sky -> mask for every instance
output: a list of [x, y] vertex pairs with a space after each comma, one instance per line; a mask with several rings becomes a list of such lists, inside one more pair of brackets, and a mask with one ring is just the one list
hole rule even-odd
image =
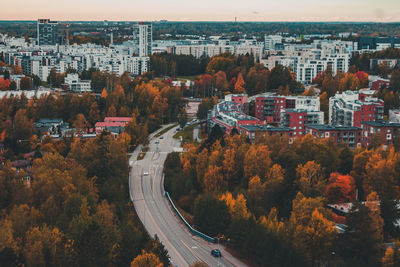
[[53, 20], [64, 20], [68, 21], [85, 20], [141, 21], [169, 20], [174, 21], [234, 21], [236, 16], [237, 21], [351, 21], [400, 22], [400, 0], [246, 0], [139, 0], [35, 0], [6, 0], [2, 5], [2, 14], [0, 20], [35, 20], [39, 18], [49, 18]]

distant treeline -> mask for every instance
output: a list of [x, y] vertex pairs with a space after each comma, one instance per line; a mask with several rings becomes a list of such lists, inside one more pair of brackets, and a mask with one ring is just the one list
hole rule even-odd
[[[240, 36], [243, 34], [261, 36], [264, 34], [272, 34], [282, 32], [299, 35], [306, 34], [336, 34], [342, 32], [354, 32], [364, 36], [400, 36], [400, 23], [363, 23], [347, 22], [343, 23], [309, 22], [153, 22], [153, 39], [159, 39], [166, 38], [164, 34], [170, 34], [173, 39], [177, 35], [217, 35]], [[23, 36], [27, 34], [31, 37], [36, 37], [36, 21], [0, 21], [0, 33], [6, 33]], [[98, 22], [71, 22], [70, 30], [70, 34], [77, 32], [97, 32], [99, 28], [107, 27], [102, 20]], [[120, 29], [114, 32], [116, 36], [120, 34], [122, 35], [129, 34], [129, 26], [136, 22], [133, 22], [121, 25], [112, 25], [108, 27], [116, 27]], [[105, 38], [105, 34], [100, 34]]]

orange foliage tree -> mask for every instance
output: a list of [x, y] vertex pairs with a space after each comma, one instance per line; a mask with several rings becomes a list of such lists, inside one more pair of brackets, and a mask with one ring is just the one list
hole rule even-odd
[[338, 173], [331, 173], [328, 186], [326, 188], [325, 194], [328, 199], [330, 203], [335, 203], [354, 202], [356, 197], [356, 189], [354, 180], [352, 176], [348, 175], [342, 175]]

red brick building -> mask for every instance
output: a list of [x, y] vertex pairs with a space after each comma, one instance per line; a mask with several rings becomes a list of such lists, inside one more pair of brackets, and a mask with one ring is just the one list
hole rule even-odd
[[293, 134], [293, 129], [286, 127], [275, 127], [268, 125], [241, 125], [241, 126], [237, 128], [240, 134], [244, 134], [248, 136], [251, 142], [254, 142], [254, 140], [257, 134], [266, 135], [275, 135], [277, 134], [283, 136], [283, 135], [287, 135], [292, 138], [294, 137]]
[[367, 122], [362, 122], [362, 141], [364, 146], [370, 145], [375, 135], [378, 139], [377, 140], [380, 144], [384, 145], [388, 145], [393, 144], [394, 140], [399, 136], [400, 132], [400, 123], [393, 123], [385, 121], [371, 121]]
[[326, 138], [332, 138], [336, 144], [345, 144], [351, 148], [361, 147], [362, 143], [362, 129], [358, 127], [338, 126], [334, 126], [323, 124], [319, 124], [317, 125], [306, 125], [306, 134], [310, 134], [319, 139]]

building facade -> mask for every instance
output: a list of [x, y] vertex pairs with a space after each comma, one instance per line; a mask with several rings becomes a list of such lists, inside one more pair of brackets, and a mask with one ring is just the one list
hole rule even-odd
[[350, 126], [361, 127], [361, 123], [364, 121], [376, 121], [383, 120], [384, 104], [383, 100], [378, 99], [370, 96], [369, 95], [370, 90], [362, 90], [358, 91], [347, 91], [339, 93], [329, 99], [329, 123], [333, 125]]
[[37, 43], [39, 46], [46, 45], [56, 45], [58, 41], [58, 22], [54, 21], [52, 21], [49, 19], [38, 19], [37, 24]]
[[140, 22], [133, 26], [133, 39], [135, 51], [135, 54], [140, 57], [145, 57], [151, 55], [152, 49], [152, 23], [150, 22]]

